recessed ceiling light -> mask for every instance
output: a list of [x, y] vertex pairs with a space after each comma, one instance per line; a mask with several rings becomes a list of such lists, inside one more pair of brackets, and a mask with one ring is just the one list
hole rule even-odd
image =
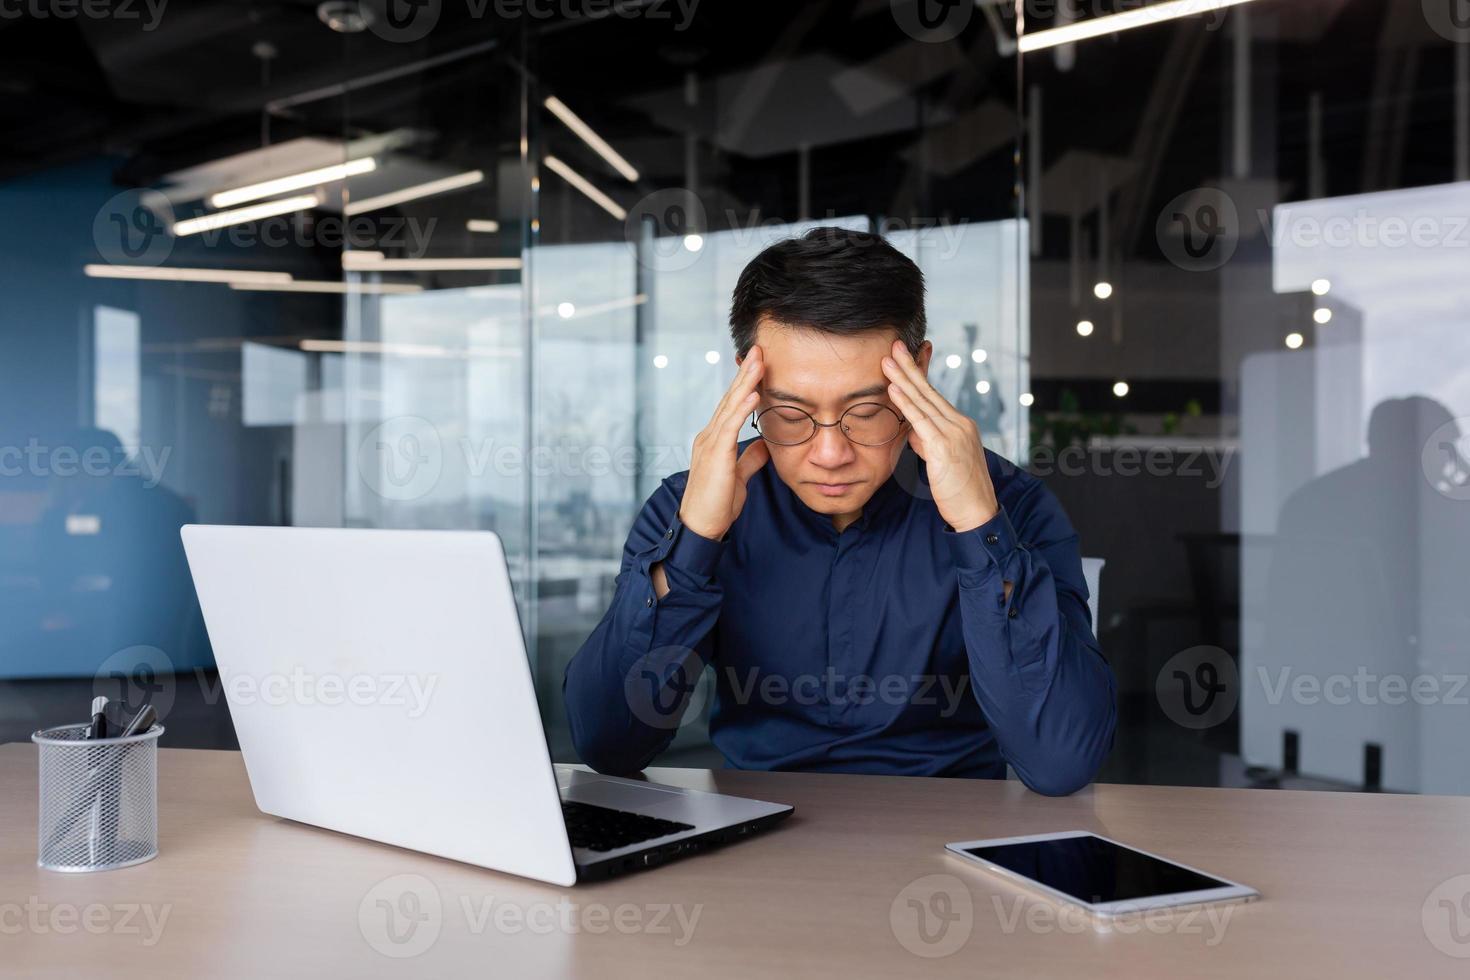
[[1089, 320], [1080, 320], [1076, 326], [1076, 331], [1079, 336], [1084, 337], [1088, 337], [1093, 334], [1095, 327], [1094, 323]]

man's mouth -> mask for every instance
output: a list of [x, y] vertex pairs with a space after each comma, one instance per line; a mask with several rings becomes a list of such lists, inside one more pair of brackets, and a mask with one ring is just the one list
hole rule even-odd
[[820, 493], [825, 496], [836, 497], [844, 495], [857, 485], [857, 482], [834, 483], [822, 483], [813, 481], [812, 485], [816, 487]]

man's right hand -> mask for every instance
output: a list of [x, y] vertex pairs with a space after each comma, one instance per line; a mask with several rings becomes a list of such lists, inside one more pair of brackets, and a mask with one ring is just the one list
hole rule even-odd
[[763, 354], [758, 346], [752, 346], [735, 378], [717, 407], [710, 422], [694, 439], [689, 476], [678, 515], [685, 527], [706, 538], [716, 540], [722, 539], [742, 510], [747, 496], [746, 482], [769, 460], [769, 449], [760, 438], [751, 443], [743, 454], [738, 453], [738, 435], [746, 419], [758, 403], [757, 387], [763, 375]]

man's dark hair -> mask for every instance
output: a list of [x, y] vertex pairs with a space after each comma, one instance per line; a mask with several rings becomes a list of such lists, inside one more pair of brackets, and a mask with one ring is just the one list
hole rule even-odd
[[832, 334], [846, 335], [891, 327], [915, 356], [925, 338], [924, 279], [918, 266], [878, 235], [832, 227], [818, 227], [797, 238], [783, 240], [768, 247], [745, 267], [734, 290], [730, 318], [731, 333], [736, 351], [742, 358], [755, 343], [757, 324], [764, 317], [784, 325], [809, 328]]

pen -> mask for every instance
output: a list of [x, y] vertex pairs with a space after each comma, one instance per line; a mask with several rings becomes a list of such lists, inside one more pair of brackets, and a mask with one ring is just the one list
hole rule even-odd
[[150, 705], [144, 705], [127, 725], [120, 736], [125, 738], [149, 730], [152, 726], [156, 718], [156, 710]]
[[107, 722], [105, 712], [108, 700], [105, 696], [96, 696], [92, 702], [92, 717], [87, 732], [87, 739], [101, 739], [107, 737]]

